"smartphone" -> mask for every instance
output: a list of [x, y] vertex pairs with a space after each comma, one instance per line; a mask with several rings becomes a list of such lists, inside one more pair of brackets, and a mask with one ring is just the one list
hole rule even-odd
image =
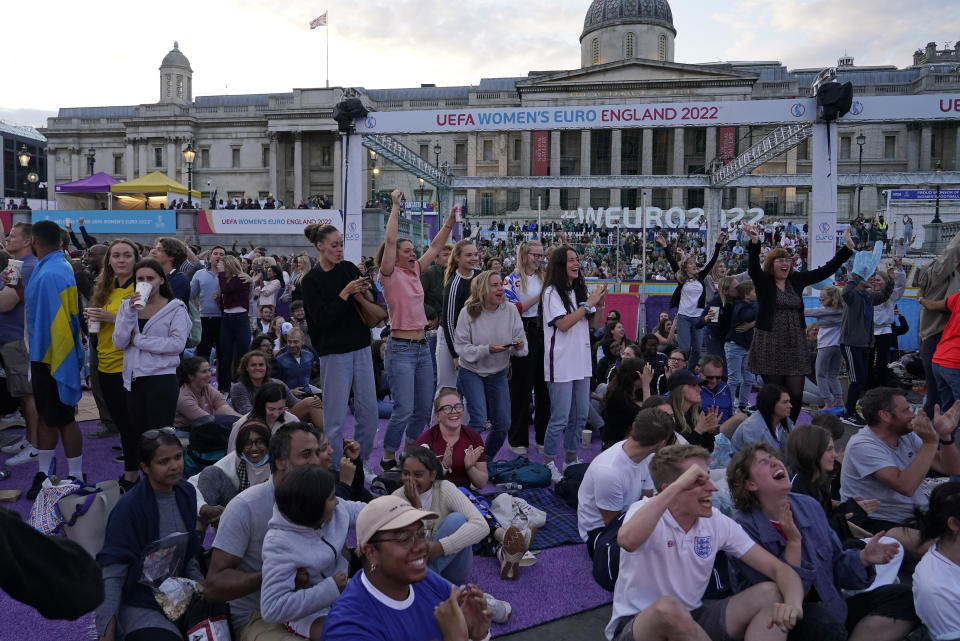
[[859, 527], [862, 527], [869, 517], [863, 508], [862, 508], [857, 501], [851, 498], [844, 502], [841, 506], [841, 508], [844, 514], [853, 514], [848, 520]]

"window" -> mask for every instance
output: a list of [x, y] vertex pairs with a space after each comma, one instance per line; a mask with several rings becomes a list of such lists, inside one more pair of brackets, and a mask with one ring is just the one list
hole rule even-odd
[[165, 74], [165, 93], [167, 98], [172, 98], [172, 79], [170, 74]]
[[262, 145], [262, 167], [266, 168], [270, 167], [270, 145]]
[[494, 194], [490, 192], [484, 192], [480, 194], [481, 196], [481, 215], [494, 215]]
[[600, 63], [600, 47], [599, 38], [595, 37], [592, 41], [592, 64], [596, 65]]
[[797, 150], [797, 160], [809, 160], [809, 140], [804, 140], [798, 145]]
[[884, 159], [896, 159], [896, 135], [885, 135], [884, 138]]
[[768, 191], [764, 193], [764, 211], [766, 215], [775, 215], [779, 214], [779, 192], [775, 191]]
[[851, 160], [851, 146], [852, 142], [850, 136], [843, 136], [840, 140], [840, 145], [839, 160]]
[[158, 168], [163, 167], [163, 147], [154, 147], [154, 166]]
[[520, 204], [521, 192], [518, 190], [509, 190], [508, 193], [508, 209], [511, 211], [516, 211], [520, 209]]
[[113, 175], [118, 176], [123, 173], [123, 156], [119, 154], [115, 154], [113, 157], [114, 162], [113, 171]]
[[323, 146], [321, 149], [321, 165], [325, 167], [331, 166], [331, 162], [332, 152], [330, 146]]
[[258, 194], [258, 199], [262, 201], [265, 200], [271, 195], [269, 191], [259, 191]]
[[660, 35], [659, 40], [658, 53], [658, 57], [659, 61], [666, 61], [667, 47], [667, 40], [665, 35]]
[[454, 164], [459, 165], [467, 165], [467, 147], [466, 143], [455, 143], [455, 155]]
[[513, 161], [520, 161], [521, 157], [521, 153], [522, 143], [520, 139], [515, 139], [513, 147]]
[[685, 194], [686, 200], [686, 208], [703, 208], [705, 200], [705, 191], [702, 189], [688, 189]]
[[202, 148], [200, 151], [200, 168], [210, 168], [210, 148]]
[[231, 165], [234, 169], [240, 167], [240, 148], [232, 148], [231, 153], [232, 151], [231, 158]]
[[625, 38], [624, 47], [624, 55], [625, 59], [630, 59], [634, 58], [634, 54], [635, 48], [634, 44], [635, 40], [634, 34], [632, 32], [626, 34]]
[[177, 97], [182, 99], [183, 95], [184, 85], [183, 76], [179, 73], [177, 76]]
[[482, 161], [493, 161], [493, 139], [484, 139], [482, 142]]
[[422, 160], [428, 161], [429, 149], [429, 144], [419, 144], [419, 155]]

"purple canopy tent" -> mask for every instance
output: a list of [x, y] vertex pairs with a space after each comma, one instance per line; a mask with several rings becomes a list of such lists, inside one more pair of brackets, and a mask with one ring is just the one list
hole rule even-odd
[[[105, 194], [105, 201], [108, 208], [112, 209], [112, 199], [110, 195], [110, 186], [120, 182], [104, 172], [99, 172], [91, 176], [72, 182], [56, 185], [55, 192], [58, 197], [58, 205], [60, 209], [93, 209], [98, 208], [98, 204], [104, 200], [99, 194]], [[93, 207], [89, 206], [91, 201], [83, 196], [93, 196]]]

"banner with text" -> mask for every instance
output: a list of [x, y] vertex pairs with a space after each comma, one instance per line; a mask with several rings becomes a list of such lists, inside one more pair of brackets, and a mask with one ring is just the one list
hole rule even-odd
[[288, 210], [258, 211], [254, 213], [247, 213], [241, 210], [219, 210], [197, 211], [197, 234], [232, 234], [301, 235], [305, 227], [310, 224], [333, 225], [342, 233], [343, 229], [342, 217], [339, 210], [299, 210]]
[[5, 233], [3, 234], [9, 233], [12, 227], [12, 215], [10, 211], [6, 210], [0, 210], [0, 232]]
[[719, 155], [723, 163], [726, 164], [733, 160], [736, 155], [736, 135], [737, 131], [736, 127], [725, 127], [719, 128], [717, 146]]
[[533, 159], [532, 176], [549, 176], [549, 131], [534, 131], [532, 135], [532, 151]]
[[897, 189], [889, 191], [889, 199], [892, 201], [900, 200], [917, 201], [926, 201], [945, 200], [960, 200], [960, 189], [940, 189], [939, 191], [935, 188], [926, 188], [922, 189]]
[[49, 220], [56, 222], [61, 227], [66, 228], [68, 224], [78, 230], [80, 217], [84, 219], [84, 227], [87, 232], [95, 236], [99, 234], [144, 234], [159, 235], [176, 233], [176, 210], [33, 210], [31, 219], [34, 224], [40, 221]]
[[[646, 103], [544, 107], [483, 108], [411, 111], [385, 111], [371, 113], [356, 125], [359, 134], [473, 131], [504, 131], [600, 128], [711, 126], [803, 122], [813, 122], [816, 117], [816, 101], [812, 98], [673, 103]], [[960, 120], [960, 97], [950, 94], [924, 94], [913, 96], [868, 96], [856, 99], [842, 122], [867, 122], [883, 120]]]

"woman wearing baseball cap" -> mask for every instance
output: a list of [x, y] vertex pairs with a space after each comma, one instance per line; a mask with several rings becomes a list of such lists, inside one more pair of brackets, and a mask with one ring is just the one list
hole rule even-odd
[[489, 636], [491, 615], [481, 590], [472, 584], [461, 587], [454, 586], [436, 574], [427, 571], [427, 541], [423, 520], [438, 518], [438, 514], [418, 509], [399, 496], [388, 495], [372, 500], [360, 513], [356, 522], [357, 550], [362, 559], [363, 570], [354, 576], [332, 608], [324, 625], [324, 641], [359, 638], [388, 641], [421, 641], [425, 639], [441, 639], [445, 641], [481, 641]]

